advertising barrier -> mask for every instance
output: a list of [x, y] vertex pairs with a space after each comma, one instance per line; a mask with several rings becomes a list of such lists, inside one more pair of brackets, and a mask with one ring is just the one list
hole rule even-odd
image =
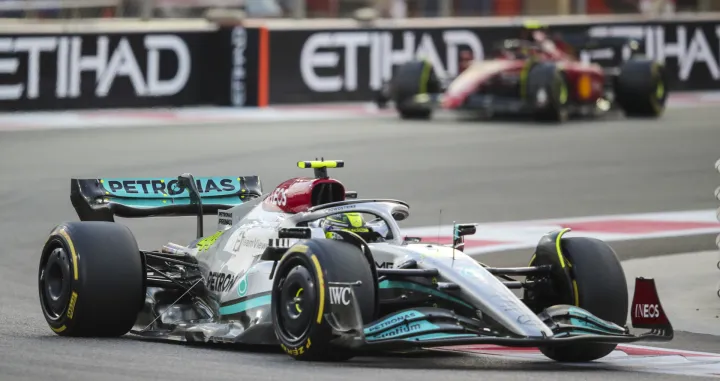
[[205, 51], [201, 61], [206, 63], [207, 70], [215, 74], [197, 76], [201, 80], [207, 82], [209, 102], [204, 102], [216, 105], [239, 107], [267, 106], [268, 102], [268, 93], [267, 89], [268, 77], [268, 37], [267, 30], [263, 28], [245, 28], [240, 26], [222, 28], [208, 39], [220, 45], [209, 51]]
[[226, 27], [209, 30], [186, 31], [110, 32], [96, 32], [44, 34], [0, 34], [0, 110], [5, 111], [151, 107], [177, 107], [203, 105], [231, 106], [240, 107], [258, 105], [258, 75], [260, 63], [258, 59], [259, 29], [247, 29], [240, 27]]
[[[375, 27], [363, 27], [353, 20], [300, 21], [296, 20], [252, 20], [245, 25], [213, 25], [192, 29], [172, 28], [168, 22], [162, 27], [124, 27], [119, 23], [80, 25], [51, 32], [28, 23], [0, 26], [0, 111], [91, 108], [174, 107], [206, 105], [240, 107], [266, 106], [276, 104], [348, 101], [369, 101], [401, 63], [420, 56], [429, 60], [440, 77], [452, 77], [458, 74], [460, 51], [470, 51], [475, 59], [487, 59], [502, 40], [519, 37], [522, 23], [490, 19], [428, 19], [397, 22], [380, 21]], [[665, 20], [640, 20], [635, 17], [587, 18], [553, 18], [545, 23], [551, 31], [565, 36], [626, 37], [638, 40], [639, 53], [666, 64], [673, 91], [716, 90], [720, 79], [720, 15], [706, 14], [701, 17], [677, 17]], [[617, 65], [629, 57], [624, 47], [600, 48], [577, 52], [582, 58], [606, 65]]]
[[479, 34], [477, 29], [465, 28], [446, 28], [363, 30], [355, 29], [327, 30], [271, 31], [270, 103], [349, 101], [369, 100], [373, 92], [379, 90], [384, 82], [390, 79], [395, 67], [418, 56], [424, 56], [430, 60], [439, 75], [458, 75], [459, 49], [469, 49], [482, 60], [492, 41], [499, 41], [513, 34], [514, 27], [488, 29]]
[[195, 103], [197, 93], [202, 91], [202, 82], [198, 81], [199, 65], [197, 51], [202, 48], [198, 34], [181, 33], [165, 34], [114, 34], [43, 35], [20, 35], [0, 37], [0, 49], [3, 53], [0, 65], [4, 77], [0, 86], [0, 103], [3, 109], [63, 109], [79, 107], [94, 108], [124, 106], [188, 105]]
[[[517, 38], [520, 32], [520, 26], [455, 27], [444, 28], [364, 29], [271, 30], [270, 103], [284, 103], [370, 100], [383, 83], [391, 78], [393, 70], [402, 63], [417, 57], [427, 58], [432, 64], [438, 76], [452, 77], [458, 74], [459, 50], [470, 50], [476, 59], [482, 60], [491, 55], [494, 47], [504, 39]], [[685, 21], [637, 22], [591, 24], [556, 24], [550, 26], [551, 32], [563, 35], [586, 35], [590, 37], [625, 37], [637, 40], [639, 45], [638, 53], [666, 64], [672, 90], [687, 91], [716, 89], [720, 87], [720, 19], [716, 21]], [[629, 57], [620, 49], [600, 48], [577, 52], [580, 56], [605, 66], [618, 64]]]

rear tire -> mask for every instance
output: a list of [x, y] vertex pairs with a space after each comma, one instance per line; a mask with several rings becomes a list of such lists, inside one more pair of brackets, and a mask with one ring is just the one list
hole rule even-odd
[[45, 318], [52, 331], [61, 336], [98, 337], [115, 337], [124, 335], [131, 330], [144, 303], [145, 289], [145, 273], [143, 260], [134, 236], [126, 226], [111, 222], [66, 222], [56, 227], [51, 233], [42, 251], [39, 267], [38, 278], [40, 303]]
[[661, 64], [645, 59], [632, 59], [622, 65], [619, 76], [615, 80], [615, 95], [617, 104], [622, 108], [626, 116], [632, 117], [658, 118], [664, 113], [668, 93], [665, 68]]
[[332, 310], [329, 282], [354, 283], [360, 280], [361, 284], [353, 288], [361, 313], [363, 323], [372, 321], [375, 315], [377, 286], [365, 255], [360, 249], [353, 245], [341, 241], [327, 240], [309, 240], [292, 247], [279, 263], [273, 279], [272, 300], [271, 311], [275, 333], [283, 350], [296, 360], [315, 361], [346, 361], [356, 354], [350, 350], [335, 346], [331, 342], [335, 337], [331, 326], [323, 315]]
[[[598, 239], [579, 237], [561, 239], [562, 254], [569, 264], [573, 277], [573, 288], [577, 290], [573, 305], [580, 307], [600, 318], [625, 327], [628, 313], [628, 289], [624, 271], [616, 254], [608, 244]], [[608, 355], [616, 348], [617, 344], [593, 343], [579, 343], [562, 346], [544, 347], [539, 348], [542, 353], [551, 359], [562, 362], [586, 362], [593, 361]], [[541, 258], [537, 258], [533, 265], [548, 264]]]
[[411, 107], [406, 107], [405, 102], [412, 100], [417, 94], [431, 94], [441, 92], [440, 83], [430, 63], [426, 61], [410, 61], [400, 66], [397, 70], [391, 82], [391, 92], [395, 107], [402, 119], [416, 120], [423, 119], [430, 119], [432, 115], [432, 110], [429, 106], [425, 108], [419, 105], [415, 105]]

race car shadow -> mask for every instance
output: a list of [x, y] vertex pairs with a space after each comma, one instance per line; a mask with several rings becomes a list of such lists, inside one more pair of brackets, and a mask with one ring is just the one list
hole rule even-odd
[[462, 370], [516, 372], [524, 373], [529, 371], [536, 372], [555, 372], [559, 371], [570, 372], [605, 371], [601, 368], [582, 368], [568, 366], [558, 362], [511, 359], [491, 355], [485, 356], [478, 356], [451, 352], [426, 350], [421, 352], [405, 353], [375, 353], [358, 356], [348, 361], [341, 363], [344, 368], [351, 368], [381, 370], [442, 370], [455, 371]]
[[145, 337], [130, 335], [125, 335], [123, 338], [135, 341], [149, 342], [170, 345], [177, 345], [189, 347], [225, 351], [243, 352], [259, 354], [265, 353], [270, 354], [286, 355], [279, 346], [273, 345], [255, 345], [228, 343], [218, 343], [210, 342], [206, 343], [200, 342], [186, 342], [159, 338]]
[[491, 117], [469, 114], [465, 115], [463, 114], [451, 116], [456, 122], [467, 123], [471, 123], [476, 125], [489, 124], [501, 124], [503, 127], [507, 126], [525, 128], [536, 128], [540, 127], [549, 128], [557, 128], [568, 127], [568, 124], [574, 128], [581, 126], [592, 126], [601, 123], [612, 123], [627, 120], [621, 113], [609, 113], [601, 116], [573, 116], [563, 123], [548, 121], [538, 121], [531, 118], [515, 115], [495, 115]]
[[[590, 367], [578, 367], [555, 362], [529, 359], [520, 359], [494, 355], [474, 355], [458, 352], [420, 349], [404, 352], [359, 352], [356, 356], [349, 360], [341, 362], [312, 362], [311, 367], [346, 368], [353, 368], [367, 370], [444, 370], [453, 371], [462, 370], [514, 372], [518, 373], [531, 372], [582, 372], [623, 371], [615, 367], [604, 367], [600, 364]], [[166, 345], [179, 345], [197, 349], [249, 355], [265, 355], [273, 362], [277, 361], [305, 366], [310, 363], [295, 361], [285, 354], [278, 346], [270, 345], [253, 345], [210, 343], [199, 343], [183, 342], [127, 335], [115, 340], [123, 340], [159, 343]]]

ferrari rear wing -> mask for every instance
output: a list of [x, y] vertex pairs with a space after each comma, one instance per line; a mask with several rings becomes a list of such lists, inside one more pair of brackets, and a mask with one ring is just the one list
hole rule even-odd
[[596, 37], [585, 35], [565, 35], [562, 40], [574, 49], [579, 59], [596, 63], [606, 68], [619, 66], [626, 60], [639, 53], [643, 40], [624, 37], [606, 36], [608, 37]]
[[[187, 189], [180, 186], [178, 182], [179, 178], [100, 178], [96, 179], [71, 179], [71, 190], [70, 197], [72, 205], [81, 221], [114, 221], [115, 216], [126, 218], [165, 216], [193, 216], [198, 214], [198, 205], [192, 199]], [[234, 176], [232, 177], [199, 177], [194, 179], [201, 199], [203, 214], [213, 214], [262, 196], [261, 184], [258, 176]]]

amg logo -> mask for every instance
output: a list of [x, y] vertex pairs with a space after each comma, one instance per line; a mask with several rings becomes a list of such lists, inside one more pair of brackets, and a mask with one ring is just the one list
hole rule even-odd
[[658, 304], [636, 304], [634, 310], [634, 317], [645, 318], [658, 318], [660, 315], [660, 310]]
[[376, 268], [380, 268], [387, 269], [393, 268], [393, 262], [380, 262], [382, 263], [375, 262]]
[[343, 305], [350, 305], [350, 296], [351, 292], [349, 287], [329, 287], [330, 295], [330, 303], [334, 305], [342, 304]]

